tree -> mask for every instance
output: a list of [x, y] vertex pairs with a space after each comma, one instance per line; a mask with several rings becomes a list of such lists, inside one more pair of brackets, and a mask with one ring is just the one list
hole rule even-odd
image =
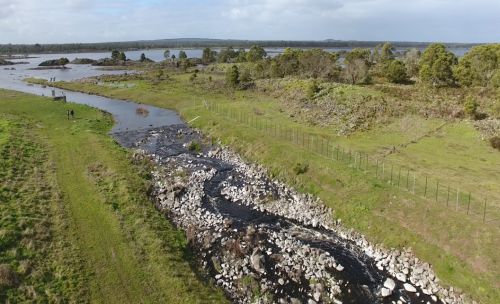
[[419, 70], [420, 68], [419, 74], [420, 78], [423, 82], [431, 84], [435, 86], [452, 85], [455, 80], [453, 74], [453, 68], [457, 63], [457, 59], [455, 55], [446, 49], [444, 45], [439, 43], [435, 43], [428, 46], [421, 56]]
[[237, 66], [235, 65], [234, 65], [226, 71], [226, 83], [229, 85], [233, 87], [236, 87], [239, 83], [239, 70]]
[[477, 113], [478, 104], [474, 98], [469, 96], [466, 100], [466, 101], [464, 105], [464, 109], [465, 113], [469, 115], [469, 116], [474, 119], [475, 117], [476, 119]]
[[381, 49], [380, 58], [381, 63], [385, 63], [394, 59], [394, 48], [391, 43], [385, 42]]
[[493, 77], [500, 67], [500, 44], [494, 45], [483, 45], [474, 47], [463, 56], [453, 71], [456, 78], [460, 85], [465, 86], [486, 86], [490, 85]]
[[252, 46], [246, 55], [246, 57], [247, 61], [251, 62], [255, 62], [263, 59], [263, 58], [267, 56], [267, 54], [265, 50], [260, 46], [255, 45], [253, 46]]
[[170, 58], [170, 50], [168, 49], [164, 51], [163, 55], [166, 60]]
[[368, 67], [371, 63], [371, 49], [354, 48], [352, 51], [347, 53], [345, 57], [345, 61], [348, 62], [353, 62], [357, 59], [363, 60]]
[[202, 55], [202, 60], [203, 64], [207, 64], [211, 63], [215, 61], [216, 53], [216, 52], [211, 50], [211, 49], [207, 47], [207, 48], [204, 49]]
[[118, 59], [122, 61], [126, 61], [127, 60], [126, 55], [124, 52], [120, 52], [119, 57], [118, 55]]
[[217, 61], [221, 63], [225, 63], [233, 61], [239, 56], [239, 50], [238, 52], [233, 49], [233, 47], [226, 47], [228, 48], [223, 49], [218, 53], [217, 57]]
[[325, 51], [321, 49], [313, 49], [298, 53], [298, 57], [300, 65], [300, 71], [301, 75], [308, 77], [317, 78], [321, 77], [324, 78], [328, 78], [332, 75], [334, 70], [338, 69], [337, 63], [337, 55]]
[[111, 54], [111, 59], [116, 60], [118, 60], [120, 53], [118, 50], [113, 50]]
[[398, 60], [392, 60], [391, 62], [387, 64], [386, 72], [386, 76], [389, 80], [390, 82], [397, 83], [405, 83], [409, 81], [408, 76], [406, 72], [406, 67], [404, 63], [402, 61]]
[[352, 84], [367, 83], [370, 81], [369, 73], [369, 69], [368, 65], [365, 60], [359, 58], [355, 58], [345, 62], [345, 67], [342, 72], [344, 78], [347, 82]]
[[413, 77], [418, 76], [419, 68], [419, 62], [421, 54], [420, 51], [415, 48], [413, 48], [406, 51], [404, 57], [404, 62], [406, 66], [407, 72], [408, 77]]
[[183, 59], [187, 59], [188, 57], [185, 51], [181, 50], [180, 49], [178, 57], [182, 60]]
[[240, 48], [237, 53], [236, 61], [239, 62], [245, 62], [247, 61], [246, 57], [247, 59], [247, 54], [245, 49], [244, 48]]

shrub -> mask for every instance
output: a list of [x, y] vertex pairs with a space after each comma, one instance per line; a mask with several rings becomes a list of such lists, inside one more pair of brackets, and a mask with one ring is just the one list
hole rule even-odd
[[476, 101], [473, 97], [468, 97], [464, 105], [464, 109], [465, 113], [469, 115], [470, 117], [475, 118], [477, 114], [477, 109], [478, 105]]
[[320, 90], [320, 88], [316, 80], [313, 80], [312, 82], [308, 84], [307, 90], [306, 94], [307, 94], [308, 99], [314, 99], [314, 97]]
[[236, 87], [239, 83], [239, 70], [237, 66], [235, 65], [234, 65], [226, 71], [226, 82], [229, 86]]
[[192, 141], [188, 146], [188, 150], [193, 151], [199, 153], [201, 152], [201, 145], [200, 143], [196, 141]]
[[500, 152], [500, 138], [499, 136], [495, 136], [490, 139], [490, 143], [493, 148], [499, 150]]
[[308, 171], [309, 165], [308, 164], [300, 163], [296, 163], [293, 169], [294, 173], [297, 175], [303, 174], [307, 172]]
[[405, 64], [401, 61], [397, 60], [392, 60], [391, 62], [387, 64], [386, 71], [386, 76], [390, 82], [395, 83], [404, 83], [408, 82], [408, 77]]

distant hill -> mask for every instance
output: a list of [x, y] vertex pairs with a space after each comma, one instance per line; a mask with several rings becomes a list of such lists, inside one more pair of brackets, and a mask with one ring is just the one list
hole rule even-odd
[[[0, 44], [0, 54], [18, 54], [51, 53], [86, 52], [109, 51], [116, 49], [121, 50], [132, 50], [158, 48], [189, 48], [212, 47], [226, 47], [231, 46], [235, 48], [244, 47], [249, 47], [253, 45], [259, 45], [265, 47], [319, 47], [323, 48], [330, 47], [344, 47], [348, 48], [357, 47], [373, 47], [386, 41], [346, 41], [330, 39], [318, 41], [318, 40], [305, 41], [285, 40], [246, 40], [224, 39], [194, 38], [176, 38], [174, 39], [144, 40], [136, 41], [112, 42], [90, 43], [43, 44]], [[411, 47], [424, 48], [431, 42], [412, 42], [390, 41], [396, 47]], [[478, 44], [452, 43], [445, 43], [450, 47], [470, 47]]]

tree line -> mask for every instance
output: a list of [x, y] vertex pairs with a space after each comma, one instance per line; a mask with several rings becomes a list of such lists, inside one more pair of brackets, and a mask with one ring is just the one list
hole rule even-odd
[[[438, 43], [431, 44], [422, 53], [417, 48], [412, 48], [397, 56], [395, 52], [395, 47], [390, 43], [385, 43], [376, 46], [373, 50], [368, 48], [356, 48], [349, 52], [341, 53], [335, 52], [331, 53], [321, 49], [298, 49], [286, 48], [284, 52], [272, 58], [268, 57], [262, 46], [252, 46], [249, 51], [242, 49], [236, 50], [231, 47], [224, 49], [217, 53], [208, 48], [203, 51], [202, 61], [205, 65], [213, 62], [237, 64], [228, 70], [228, 81], [233, 85], [240, 81], [235, 78], [235, 74], [244, 75], [247, 80], [250, 74], [251, 78], [279, 78], [289, 76], [318, 79], [355, 84], [369, 84], [373, 82], [409, 83], [418, 82], [429, 84], [436, 87], [451, 86], [485, 86], [500, 87], [500, 44], [492, 44], [476, 46], [470, 49], [462, 58], [458, 59], [444, 44]], [[251, 63], [244, 65], [237, 65], [244, 62]]]
[[[131, 41], [123, 42], [83, 43], [49, 44], [0, 44], [0, 54], [26, 54], [49, 53], [85, 52], [109, 51], [116, 49], [123, 51], [128, 50], [135, 50], [157, 48], [183, 48], [224, 47], [235, 46], [239, 48], [248, 48], [254, 45], [259, 45], [263, 47], [276, 47], [283, 48], [287, 47], [302, 48], [318, 48], [339, 47], [352, 48], [356, 47], [367, 48], [372, 48], [381, 42], [373, 41], [344, 41], [334, 40], [312, 41], [298, 41], [272, 40], [266, 41], [238, 40], [230, 39], [226, 40], [218, 39], [164, 39], [160, 40]], [[392, 42], [394, 46], [400, 48], [426, 48], [430, 43], [422, 42]], [[470, 47], [475, 45], [473, 44], [449, 43], [447, 47]]]

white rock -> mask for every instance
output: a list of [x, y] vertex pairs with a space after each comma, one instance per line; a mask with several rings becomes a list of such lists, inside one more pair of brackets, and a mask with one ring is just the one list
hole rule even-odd
[[391, 295], [392, 294], [391, 290], [390, 290], [387, 288], [383, 287], [382, 289], [381, 287], [381, 296], [383, 297], [387, 297]]
[[395, 288], [396, 284], [395, 284], [394, 280], [390, 279], [392, 278], [387, 278], [385, 282], [384, 283], [384, 287], [385, 287], [391, 291], [392, 292]]
[[406, 278], [407, 279], [405, 274], [401, 273], [397, 273], [396, 276], [397, 279], [402, 282], [406, 282]]
[[415, 287], [412, 285], [408, 283], [406, 283], [403, 285], [405, 290], [409, 292], [413, 292], [413, 293], [417, 291]]

